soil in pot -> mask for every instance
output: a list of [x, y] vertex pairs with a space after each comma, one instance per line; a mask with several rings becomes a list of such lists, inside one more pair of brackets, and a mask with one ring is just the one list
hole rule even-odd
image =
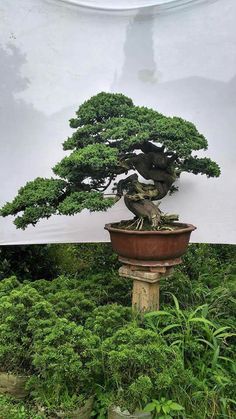
[[[141, 224], [136, 223], [138, 220], [133, 219], [131, 220], [123, 220], [119, 222], [113, 223], [111, 224], [111, 228], [112, 227], [123, 230], [144, 231], [162, 231], [166, 230], [171, 231], [177, 230], [183, 228], [179, 225], [175, 225], [175, 223], [168, 223], [164, 224], [164, 223], [160, 224], [158, 227], [154, 228], [151, 224], [144, 220], [142, 224], [142, 226], [142, 228], [138, 228], [139, 225], [141, 226]], [[185, 223], [180, 225], [185, 226]]]

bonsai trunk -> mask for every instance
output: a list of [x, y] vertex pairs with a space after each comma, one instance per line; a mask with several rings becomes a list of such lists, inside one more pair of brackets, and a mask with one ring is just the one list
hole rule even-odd
[[[173, 162], [176, 158], [176, 156], [169, 157], [168, 153], [164, 153], [163, 148], [159, 148], [150, 143], [146, 143], [142, 148], [143, 153], [137, 154], [130, 153], [127, 159], [121, 161], [124, 170], [135, 169], [141, 176], [147, 180], [153, 180], [152, 184], [139, 183], [137, 174], [133, 174], [118, 182], [117, 189], [117, 195], [122, 196], [125, 190], [124, 200], [127, 207], [137, 218], [141, 220], [141, 227], [143, 224], [143, 220], [146, 219], [153, 228], [157, 228], [162, 220], [161, 212], [159, 208], [159, 204], [155, 204], [151, 201], [159, 200], [166, 196], [170, 189], [176, 178], [175, 168], [174, 170]], [[172, 221], [178, 219], [171, 216], [171, 218], [167, 218], [163, 221]]]
[[145, 199], [136, 201], [126, 195], [124, 198], [124, 201], [127, 207], [132, 213], [136, 215], [137, 218], [143, 219], [147, 219], [152, 227], [156, 228], [160, 223], [161, 217], [161, 212], [158, 205], [155, 205], [151, 200]]

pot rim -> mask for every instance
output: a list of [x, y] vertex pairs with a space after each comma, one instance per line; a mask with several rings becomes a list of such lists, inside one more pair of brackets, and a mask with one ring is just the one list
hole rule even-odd
[[112, 225], [116, 223], [112, 223], [105, 224], [104, 230], [105, 229], [109, 231], [109, 232], [129, 234], [138, 235], [173, 235], [180, 234], [188, 232], [191, 232], [197, 229], [194, 225], [186, 223], [182, 223], [176, 222], [177, 223], [173, 223], [173, 225], [182, 227], [184, 227], [177, 230], [169, 231], [171, 230], [129, 230], [113, 227], [114, 226]]

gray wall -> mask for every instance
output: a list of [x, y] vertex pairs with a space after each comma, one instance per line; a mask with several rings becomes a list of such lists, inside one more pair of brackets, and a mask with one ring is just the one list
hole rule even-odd
[[[163, 200], [162, 210], [179, 213], [181, 220], [195, 224], [198, 228], [192, 237], [193, 242], [236, 243], [235, 221], [236, 207], [235, 145], [236, 117], [236, 33], [235, 28], [236, 0], [207, 1], [175, 11], [162, 11], [159, 7], [121, 12], [94, 11], [69, 5], [59, 1], [21, 0], [20, 8], [13, 0], [5, 0], [0, 7], [1, 18], [0, 73], [1, 110], [0, 115], [1, 142], [0, 147], [0, 176], [1, 180], [0, 205], [13, 198], [20, 187], [37, 176], [52, 176], [51, 167], [65, 155], [61, 146], [62, 141], [72, 132], [67, 123], [81, 102], [100, 91], [121, 92], [133, 98], [136, 104], [150, 106], [168, 115], [177, 115], [194, 122], [209, 141], [209, 150], [205, 154], [218, 162], [222, 169], [222, 177], [208, 180], [203, 176], [183, 175], [180, 180], [178, 193]], [[73, 217], [56, 216], [24, 231], [17, 231], [10, 218], [0, 219], [0, 244], [62, 242], [107, 241], [109, 236], [103, 229], [104, 223], [132, 217], [121, 201], [106, 213], [91, 214], [86, 211]]]

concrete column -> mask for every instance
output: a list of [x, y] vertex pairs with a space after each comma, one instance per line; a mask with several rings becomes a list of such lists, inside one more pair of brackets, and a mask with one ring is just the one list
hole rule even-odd
[[132, 306], [133, 309], [140, 312], [154, 311], [159, 310], [159, 281], [162, 276], [166, 276], [171, 272], [171, 267], [155, 267], [128, 265], [123, 265], [119, 270], [119, 275], [123, 277], [127, 277], [133, 279]]

